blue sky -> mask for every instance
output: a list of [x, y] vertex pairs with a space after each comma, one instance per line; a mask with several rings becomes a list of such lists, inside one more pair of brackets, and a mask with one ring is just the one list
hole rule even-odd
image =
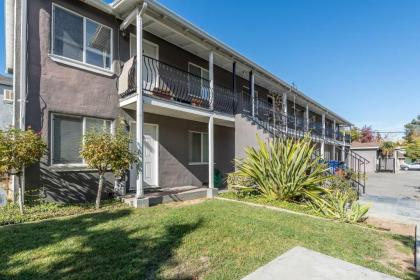
[[[403, 125], [420, 113], [420, 10], [420, 1], [414, 0], [327, 0], [319, 1], [307, 0], [237, 1], [215, 0], [160, 0], [161, 3], [288, 82], [294, 82], [299, 89], [322, 104], [359, 126], [366, 124], [380, 130], [402, 131]], [[1, 20], [3, 25], [3, 0], [0, 0]], [[0, 69], [4, 69], [4, 54], [0, 60]], [[4, 42], [0, 43], [0, 51], [4, 53]], [[1, 27], [2, 39], [4, 31]]]

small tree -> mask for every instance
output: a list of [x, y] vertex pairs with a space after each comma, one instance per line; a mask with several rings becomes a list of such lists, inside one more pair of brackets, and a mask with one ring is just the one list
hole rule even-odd
[[361, 136], [361, 132], [359, 128], [355, 127], [352, 127], [349, 133], [350, 133], [351, 139], [353, 141], [360, 141]]
[[382, 143], [381, 148], [382, 154], [387, 157], [394, 152], [396, 145], [394, 142], [390, 141], [386, 141]]
[[365, 143], [370, 143], [374, 141], [375, 139], [375, 137], [371, 126], [364, 126], [361, 131], [361, 133], [360, 142]]
[[100, 209], [101, 195], [103, 189], [104, 176], [107, 171], [112, 171], [116, 177], [120, 176], [129, 168], [131, 164], [135, 162], [136, 156], [129, 150], [129, 144], [130, 140], [127, 134], [120, 125], [115, 136], [108, 132], [104, 131], [92, 130], [87, 132], [84, 137], [84, 143], [81, 151], [81, 155], [90, 167], [97, 170], [99, 177], [98, 188], [96, 200], [96, 209]]
[[6, 131], [0, 131], [0, 173], [6, 173], [9, 175], [15, 175], [18, 177], [19, 185], [19, 207], [22, 214], [24, 213], [23, 204], [24, 206], [24, 200], [22, 176], [23, 167], [32, 165], [39, 161], [45, 153], [47, 147], [41, 137], [31, 129], [25, 130], [11, 128]]
[[406, 145], [406, 156], [411, 159], [415, 161], [420, 159], [420, 136], [416, 136], [418, 137], [412, 137], [411, 141]]

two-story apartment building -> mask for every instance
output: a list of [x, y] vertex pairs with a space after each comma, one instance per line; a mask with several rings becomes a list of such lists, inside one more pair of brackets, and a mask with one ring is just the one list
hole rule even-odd
[[[299, 137], [310, 131], [322, 154], [326, 159], [339, 159], [346, 143], [342, 130], [352, 124], [263, 68], [155, 1], [119, 0], [107, 5], [99, 0], [6, 0], [6, 42], [14, 48], [7, 48], [6, 61], [9, 71], [14, 74], [14, 102], [16, 126], [23, 128], [30, 126], [41, 133], [48, 144], [48, 153], [37, 167], [28, 168], [25, 173], [25, 188], [38, 188], [45, 199], [65, 202], [90, 200], [96, 191], [97, 179], [94, 172], [88, 169], [79, 153], [84, 133], [91, 128], [113, 130], [118, 116], [123, 119], [134, 140], [133, 148], [138, 147], [142, 158], [142, 169], [133, 168], [127, 177], [127, 190], [136, 194], [140, 202], [147, 188], [186, 186], [209, 186], [209, 194], [213, 194], [215, 169], [225, 174], [234, 170], [233, 159], [242, 156], [244, 147], [256, 144], [256, 134], [263, 138], [284, 136]], [[112, 192], [113, 178], [109, 176], [105, 192]]]

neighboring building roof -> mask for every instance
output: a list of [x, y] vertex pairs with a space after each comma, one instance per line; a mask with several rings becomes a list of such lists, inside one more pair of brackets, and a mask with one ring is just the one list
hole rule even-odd
[[354, 142], [352, 143], [351, 144], [351, 149], [379, 149], [381, 145], [381, 143], [377, 142], [364, 143], [360, 142]]
[[11, 86], [13, 85], [13, 79], [11, 77], [0, 75], [0, 85], [4, 85]]

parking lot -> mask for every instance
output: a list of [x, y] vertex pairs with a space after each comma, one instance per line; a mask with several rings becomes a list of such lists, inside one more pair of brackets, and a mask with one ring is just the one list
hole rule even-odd
[[395, 174], [391, 173], [375, 173], [367, 175], [367, 181], [366, 194], [376, 196], [383, 196], [405, 198], [415, 199], [420, 200], [420, 171], [401, 171]]
[[389, 173], [379, 173], [369, 174], [367, 179], [366, 192], [360, 199], [361, 202], [371, 204], [370, 215], [377, 217], [396, 220], [403, 222], [414, 223], [420, 223], [420, 171], [401, 171], [395, 174]]

